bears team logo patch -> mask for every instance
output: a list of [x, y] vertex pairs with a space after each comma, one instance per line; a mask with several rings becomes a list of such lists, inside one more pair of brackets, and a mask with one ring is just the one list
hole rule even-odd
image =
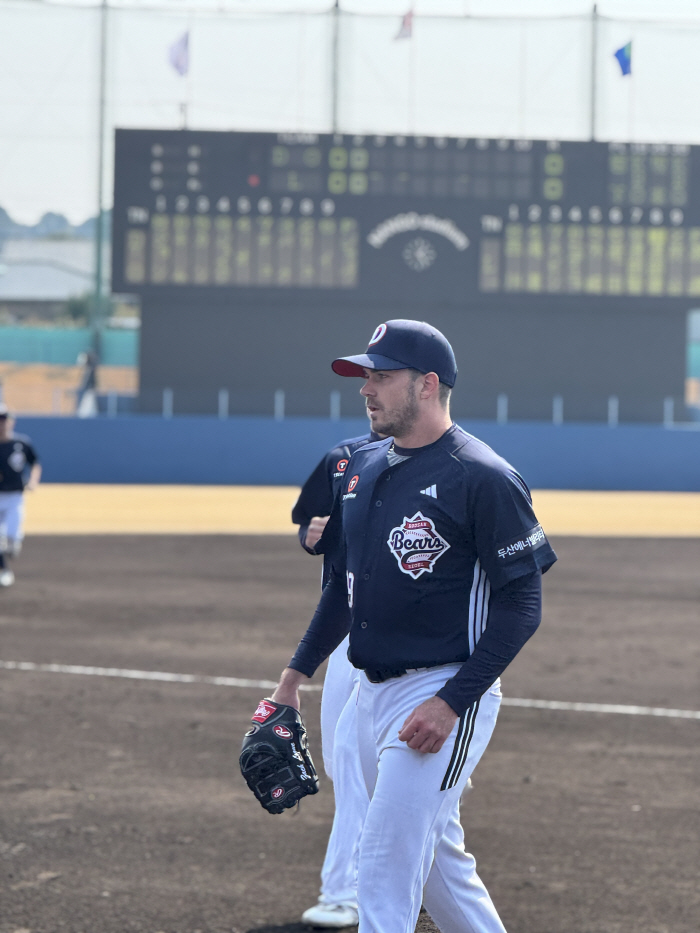
[[261, 700], [253, 716], [251, 717], [252, 721], [262, 723], [264, 722], [276, 711], [277, 707], [267, 700]]
[[292, 739], [292, 733], [289, 729], [282, 725], [277, 725], [273, 727], [273, 732], [279, 737], [285, 739]]
[[397, 560], [400, 570], [416, 579], [426, 572], [431, 573], [436, 562], [450, 547], [449, 543], [438, 533], [432, 520], [418, 511], [413, 517], [404, 519], [401, 525], [392, 529], [387, 544]]

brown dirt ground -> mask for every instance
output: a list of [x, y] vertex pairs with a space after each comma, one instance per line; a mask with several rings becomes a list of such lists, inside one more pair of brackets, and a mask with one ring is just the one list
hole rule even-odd
[[[4, 670], [0, 675], [0, 933], [305, 933], [299, 914], [314, 902], [333, 806], [330, 782], [296, 814], [272, 817], [263, 812], [240, 779], [236, 761], [241, 737], [261, 691]], [[510, 933], [697, 933], [700, 926], [699, 853], [700, 721], [524, 709], [504, 706], [492, 744], [478, 768], [462, 814], [468, 843]], [[19, 582], [0, 594], [0, 659], [65, 663], [273, 679], [286, 662], [316, 602], [320, 568], [290, 537], [184, 536], [32, 537], [16, 567]], [[700, 539], [555, 539], [560, 562], [546, 578], [545, 618], [541, 630], [505, 674], [504, 694], [512, 696], [699, 709]], [[318, 750], [319, 693], [308, 693], [304, 705], [313, 747]]]

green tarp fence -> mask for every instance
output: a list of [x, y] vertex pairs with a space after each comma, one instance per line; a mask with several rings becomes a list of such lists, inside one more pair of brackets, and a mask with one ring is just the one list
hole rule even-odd
[[[89, 350], [92, 344], [92, 334], [88, 328], [71, 329], [61, 328], [0, 327], [0, 361], [28, 363], [42, 363], [74, 365], [80, 353]], [[117, 366], [136, 366], [138, 362], [139, 330], [103, 330], [101, 364]]]

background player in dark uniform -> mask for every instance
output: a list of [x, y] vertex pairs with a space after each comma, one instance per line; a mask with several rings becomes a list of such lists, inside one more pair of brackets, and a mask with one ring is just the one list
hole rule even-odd
[[0, 402], [0, 586], [7, 587], [14, 583], [14, 574], [8, 565], [8, 559], [19, 554], [23, 540], [24, 490], [34, 490], [39, 483], [41, 476], [41, 466], [37, 455], [28, 437], [14, 433], [14, 420], [5, 404]]
[[[334, 781], [335, 815], [321, 874], [321, 890], [318, 903], [303, 913], [302, 921], [318, 927], [339, 928], [355, 925], [358, 921], [357, 902], [357, 850], [368, 801], [356, 754], [351, 747], [349, 754], [342, 735], [335, 741], [336, 728], [342, 710], [356, 689], [358, 672], [347, 659], [348, 642], [345, 638], [330, 656], [323, 688], [321, 711], [322, 752], [326, 774]], [[381, 435], [371, 432], [363, 436], [343, 441], [325, 455], [304, 484], [292, 512], [292, 521], [299, 526], [299, 541], [309, 554], [323, 554], [323, 586], [329, 581], [333, 558], [332, 551], [321, 538], [352, 454], [367, 443], [380, 439]]]
[[[324, 456], [302, 486], [299, 497], [292, 510], [292, 523], [299, 525], [299, 539], [302, 546], [311, 554], [323, 553], [315, 547], [321, 537], [331, 511], [335, 497], [339, 489], [351, 456], [358, 449], [371, 441], [380, 439], [381, 436], [372, 431], [364, 435], [342, 441]], [[327, 583], [327, 576], [330, 571], [330, 560], [324, 556], [323, 583]]]
[[333, 362], [338, 375], [361, 376], [372, 428], [394, 438], [369, 444], [354, 453], [342, 485], [341, 505], [333, 511], [325, 535], [337, 540], [331, 575], [312, 621], [272, 698], [298, 707], [298, 687], [349, 632], [350, 660], [360, 671], [357, 702], [345, 705], [337, 731], [353, 732], [370, 802], [360, 844], [358, 882], [360, 933], [404, 933], [415, 928], [421, 901], [444, 933], [503, 933], [504, 927], [468, 853], [459, 821], [459, 799], [493, 732], [501, 698], [499, 677], [541, 622], [541, 575], [557, 560], [534, 514], [528, 488], [515, 470], [488, 447], [450, 421], [448, 396], [457, 376], [453, 350], [442, 334], [427, 324], [397, 319], [378, 326], [365, 353]]

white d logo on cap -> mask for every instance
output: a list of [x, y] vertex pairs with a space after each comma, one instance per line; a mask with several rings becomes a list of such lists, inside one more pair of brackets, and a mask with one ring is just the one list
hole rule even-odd
[[382, 339], [385, 334], [387, 330], [387, 325], [384, 323], [377, 327], [369, 342], [368, 346], [372, 346], [377, 343]]

